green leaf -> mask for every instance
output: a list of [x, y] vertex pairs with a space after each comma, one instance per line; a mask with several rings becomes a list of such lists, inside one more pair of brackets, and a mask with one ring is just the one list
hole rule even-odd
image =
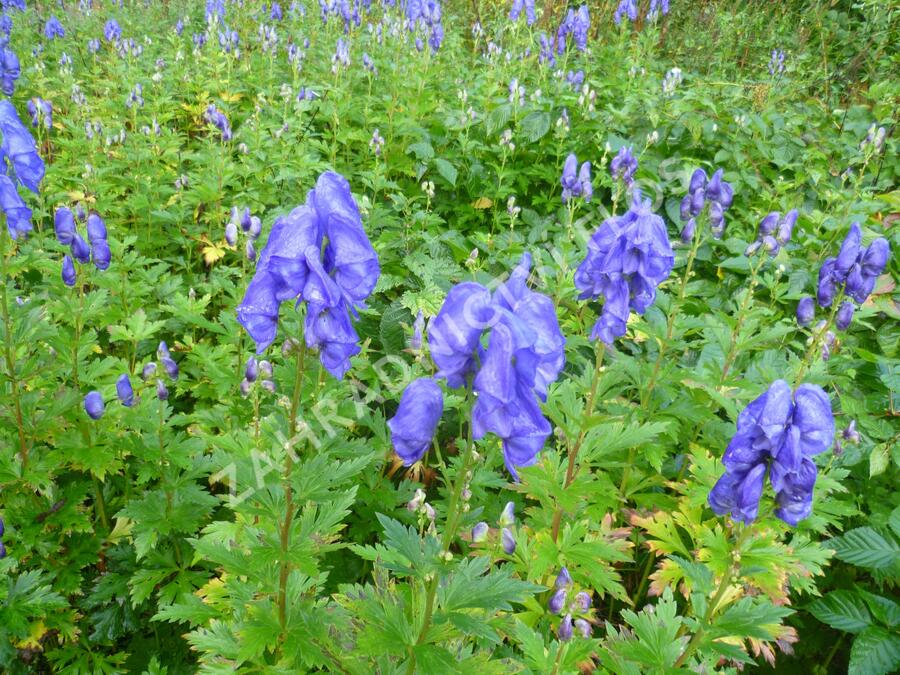
[[864, 600], [857, 594], [852, 591], [842, 590], [830, 592], [824, 597], [816, 600], [809, 605], [808, 610], [820, 621], [840, 630], [853, 633], [859, 633], [870, 625], [872, 621]]
[[836, 557], [845, 562], [871, 569], [881, 570], [888, 569], [897, 562], [900, 557], [900, 548], [894, 540], [890, 541], [873, 528], [865, 526], [850, 531], [830, 541], [830, 547], [834, 549]]
[[512, 113], [512, 106], [508, 103], [499, 106], [490, 112], [487, 118], [486, 123], [487, 134], [490, 136], [496, 135], [505, 124], [510, 120]]
[[442, 158], [436, 158], [434, 163], [438, 172], [451, 186], [455, 186], [458, 175], [457, 169], [448, 161]]
[[848, 671], [848, 675], [881, 675], [897, 671], [900, 666], [900, 636], [878, 626], [871, 626], [858, 635], [852, 644]]
[[887, 469], [890, 460], [889, 451], [889, 445], [887, 443], [878, 445], [873, 448], [869, 457], [869, 475], [872, 477], [882, 474]]
[[526, 116], [522, 121], [518, 129], [522, 133], [529, 143], [534, 143], [541, 139], [550, 130], [551, 121], [549, 113], [542, 111], [535, 111]]
[[415, 143], [407, 147], [407, 154], [414, 153], [419, 160], [429, 160], [433, 158], [435, 153], [431, 144], [426, 141]]

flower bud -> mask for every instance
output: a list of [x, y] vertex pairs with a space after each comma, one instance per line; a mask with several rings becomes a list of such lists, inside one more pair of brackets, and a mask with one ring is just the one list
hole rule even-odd
[[836, 327], [840, 330], [846, 330], [852, 322], [855, 306], [851, 301], [845, 300], [841, 305], [836, 316]]
[[592, 636], [592, 627], [590, 623], [584, 619], [580, 618], [575, 620], [574, 624], [579, 633], [586, 639], [590, 639]]
[[275, 393], [276, 389], [276, 385], [275, 385], [274, 381], [266, 379], [261, 381], [261, 387], [267, 391], [271, 393]]
[[134, 395], [133, 388], [127, 373], [123, 373], [117, 380], [116, 385], [117, 396], [122, 404], [127, 407], [131, 407], [134, 402]]
[[569, 572], [568, 573], [567, 567], [562, 567], [559, 572], [555, 581], [555, 588], [558, 589], [565, 588], [571, 586], [573, 582]]
[[273, 371], [272, 364], [267, 360], [261, 360], [258, 364], [259, 371], [265, 379], [272, 379], [273, 375]]
[[777, 212], [769, 212], [760, 222], [758, 231], [760, 237], [764, 237], [768, 235], [772, 235], [775, 231], [779, 221], [780, 214]]
[[157, 355], [160, 359], [165, 358], [170, 358], [170, 353], [168, 347], [165, 341], [161, 341], [158, 346], [157, 351]]
[[251, 383], [256, 381], [259, 371], [258, 365], [256, 359], [252, 356], [247, 359], [245, 370], [245, 377], [247, 381]]
[[512, 555], [516, 549], [516, 542], [511, 532], [508, 528], [503, 528], [501, 531], [501, 541], [504, 552], [508, 555]]
[[407, 509], [412, 512], [415, 511], [425, 502], [426, 496], [425, 492], [420, 488], [415, 490], [414, 496], [407, 504]]
[[250, 221], [250, 225], [247, 231], [249, 236], [254, 240], [258, 238], [261, 233], [261, 220], [257, 216], [253, 216]]
[[566, 601], [568, 592], [566, 588], [560, 588], [552, 595], [548, 603], [548, 610], [554, 614], [560, 614], [562, 611]]
[[471, 534], [473, 543], [481, 543], [486, 540], [489, 531], [489, 527], [487, 523], [483, 521], [481, 521], [474, 526]]
[[747, 257], [751, 257], [759, 250], [762, 245], [762, 241], [758, 240], [750, 244], [745, 250], [744, 255]]
[[571, 614], [567, 614], [561, 622], [557, 632], [558, 639], [564, 642], [569, 641], [573, 636], [573, 623]]
[[856, 444], [860, 442], [860, 436], [856, 429], [856, 424], [855, 420], [851, 420], [849, 424], [846, 429], [842, 431], [842, 437], [846, 440]]
[[239, 388], [241, 396], [246, 398], [250, 394], [251, 384], [245, 377], [240, 383]]
[[157, 368], [157, 364], [154, 362], [149, 362], [143, 366], [141, 377], [145, 382], [155, 375]]
[[583, 612], [587, 612], [590, 608], [592, 603], [590, 594], [584, 591], [582, 591], [577, 594], [575, 598], [575, 602], [579, 609]]
[[157, 396], [160, 401], [164, 401], [168, 399], [169, 393], [167, 388], [164, 383], [161, 379], [157, 379], [156, 384], [157, 392]]
[[813, 298], [810, 296], [805, 296], [799, 301], [796, 312], [797, 323], [802, 327], [807, 326], [813, 319], [815, 315], [815, 304]]
[[237, 242], [237, 227], [234, 222], [230, 221], [225, 225], [225, 239], [227, 243], [231, 246], [235, 246]]
[[83, 403], [84, 408], [89, 417], [94, 420], [100, 419], [103, 415], [105, 406], [102, 396], [99, 391], [94, 390], [88, 393], [85, 397]]
[[177, 380], [179, 375], [179, 367], [175, 361], [168, 357], [162, 357], [161, 361], [166, 372], [169, 377], [173, 380]]
[[680, 236], [683, 243], [690, 243], [693, 239], [695, 234], [696, 226], [696, 220], [693, 218], [689, 218], [681, 231]]
[[73, 287], [76, 282], [76, 272], [73, 260], [69, 255], [66, 255], [63, 260], [61, 271], [62, 282], [69, 287]]
[[511, 500], [505, 506], [501, 514], [499, 521], [499, 525], [502, 527], [509, 527], [515, 524], [515, 514], [514, 510], [515, 506]]
[[254, 262], [256, 259], [256, 252], [255, 247], [252, 241], [247, 241], [245, 245], [245, 253], [246, 257], [249, 262]]

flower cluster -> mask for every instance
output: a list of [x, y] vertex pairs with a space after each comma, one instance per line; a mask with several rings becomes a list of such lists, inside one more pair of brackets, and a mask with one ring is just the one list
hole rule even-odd
[[[501, 438], [506, 467], [516, 479], [516, 468], [533, 464], [552, 429], [541, 412], [538, 400], [546, 400], [548, 385], [556, 379], [565, 361], [564, 348], [565, 340], [560, 330], [553, 303], [547, 296], [530, 290], [526, 284], [532, 259], [526, 253], [507, 281], [492, 294], [486, 287], [474, 282], [463, 282], [452, 288], [438, 314], [429, 324], [428, 335], [432, 358], [439, 369], [437, 375], [453, 388], [461, 387], [474, 375], [472, 386], [477, 395], [472, 414], [473, 435], [477, 440], [492, 432]], [[488, 345], [485, 349], [481, 342], [486, 335]]]
[[591, 595], [586, 591], [580, 591], [569, 598], [569, 594], [573, 589], [574, 583], [566, 567], [561, 567], [554, 584], [553, 593], [548, 602], [548, 610], [553, 614], [564, 616], [557, 630], [557, 635], [560, 641], [568, 641], [573, 637], [575, 628], [583, 638], [588, 639], [592, 637], [593, 630], [589, 619], [592, 603]]
[[771, 53], [771, 57], [768, 66], [768, 70], [771, 76], [781, 75], [785, 69], [785, 53], [779, 49], [774, 49]]
[[237, 206], [233, 206], [231, 212], [231, 217], [225, 228], [225, 238], [227, 243], [233, 247], [237, 245], [239, 229], [248, 236], [245, 246], [245, 253], [248, 260], [252, 262], [256, 260], [256, 256], [255, 243], [261, 232], [261, 222], [258, 216], [252, 216], [249, 207], [244, 209], [243, 213]]
[[59, 37], [61, 38], [65, 36], [65, 31], [62, 25], [55, 16], [51, 16], [45, 24], [44, 32], [45, 36], [49, 41]]
[[[165, 341], [161, 341], [158, 346], [157, 351], [157, 358], [159, 359], [168, 378], [173, 382], [177, 381], [179, 374], [179, 367], [172, 357], [169, 349]], [[143, 366], [141, 376], [143, 381], [148, 382], [155, 377], [158, 370], [157, 362], [150, 361]], [[169, 395], [165, 382], [162, 378], [156, 378], [156, 382], [157, 398], [162, 401], [167, 400]]]
[[884, 269], [890, 256], [889, 241], [880, 237], [871, 242], [868, 247], [861, 247], [862, 232], [858, 223], [853, 223], [843, 242], [837, 257], [829, 257], [823, 263], [818, 274], [817, 298], [819, 305], [824, 308], [831, 306], [837, 293], [842, 289], [844, 295], [848, 296], [860, 304], [864, 303], [873, 290], [878, 277]]
[[319, 178], [314, 189], [309, 192], [306, 203], [274, 221], [271, 233], [258, 261], [255, 274], [238, 309], [238, 320], [256, 342], [258, 354], [262, 352], [275, 340], [280, 305], [285, 300], [295, 300], [306, 303], [305, 334], [306, 346], [320, 349], [320, 357], [325, 369], [340, 379], [349, 367], [349, 358], [360, 351], [357, 335], [350, 321], [350, 314], [360, 307], [374, 288], [380, 272], [377, 256], [363, 229], [360, 214], [346, 179], [333, 172], [325, 172]]
[[739, 415], [736, 432], [721, 459], [727, 470], [711, 490], [708, 499], [710, 506], [719, 516], [730, 512], [734, 519], [749, 523], [756, 519], [767, 472], [776, 496], [776, 516], [793, 527], [812, 511], [812, 493], [817, 475], [817, 467], [811, 458], [830, 449], [834, 435], [834, 422], [830, 400], [822, 387], [803, 383], [794, 393], [784, 380], [776, 380], [769, 389], [747, 406]]
[[574, 281], [582, 299], [604, 297], [603, 310], [591, 333], [591, 339], [600, 339], [610, 346], [617, 337], [624, 335], [630, 308], [642, 315], [655, 299], [657, 286], [668, 277], [674, 264], [674, 257], [663, 220], [652, 212], [651, 200], [643, 200], [639, 191], [635, 189], [630, 208], [624, 215], [611, 217], [603, 222], [589, 242], [587, 256], [575, 272]]
[[144, 100], [142, 95], [143, 91], [141, 83], [136, 83], [126, 99], [125, 104], [126, 108], [130, 109], [134, 106], [140, 107], [144, 107]]
[[[510, 501], [505, 506], [498, 521], [498, 525], [500, 528], [500, 543], [503, 550], [506, 555], [513, 555], [517, 547], [516, 540], [512, 529], [516, 523], [514, 503]], [[481, 544], [487, 541], [491, 532], [490, 527], [486, 521], [479, 521], [472, 529], [471, 534], [472, 544]]]
[[562, 200], [565, 205], [572, 198], [584, 197], [585, 201], [589, 202], [593, 193], [591, 179], [591, 165], [589, 161], [583, 162], [579, 170], [577, 157], [574, 153], [570, 153], [566, 159], [560, 181], [562, 186]]
[[267, 391], [274, 392], [276, 388], [273, 377], [273, 368], [271, 363], [267, 360], [257, 360], [254, 356], [250, 356], [247, 361], [245, 367], [244, 377], [240, 384], [240, 391], [242, 396], [248, 396], [253, 386], [258, 382], [261, 387]]
[[31, 117], [33, 127], [38, 127], [41, 121], [46, 129], [51, 129], [53, 125], [52, 118], [53, 108], [51, 103], [39, 97], [36, 97], [29, 100], [26, 107]]
[[[614, 14], [614, 23], [619, 26], [626, 16], [630, 22], [635, 22], [638, 17], [638, 5], [637, 0], [621, 0]], [[669, 11], [669, 0], [650, 0], [649, 7], [646, 16], [647, 19], [654, 19], [660, 14], [667, 15]]]
[[621, 181], [626, 187], [630, 187], [634, 181], [634, 176], [638, 168], [638, 162], [634, 155], [631, 147], [623, 146], [610, 163], [610, 173], [614, 181]]
[[115, 19], [109, 19], [104, 26], [104, 39], [108, 42], [113, 42], [121, 38], [121, 27]]
[[381, 156], [385, 143], [385, 139], [381, 136], [378, 127], [373, 132], [373, 133], [369, 143], [369, 147], [376, 156]]
[[685, 224], [681, 234], [682, 241], [691, 241], [696, 227], [696, 219], [708, 205], [708, 218], [714, 237], [720, 238], [724, 232], [725, 224], [724, 212], [730, 207], [733, 201], [733, 190], [731, 185], [723, 180], [723, 169], [718, 169], [710, 179], [704, 170], [698, 168], [693, 173], [690, 180], [688, 193], [683, 199], [680, 206], [680, 218]]
[[662, 82], [662, 90], [664, 95], [668, 97], [673, 96], [677, 88], [683, 81], [683, 75], [681, 69], [677, 67], [668, 70]]
[[[25, 235], [32, 230], [31, 217], [32, 213], [18, 193], [15, 180], [36, 194], [45, 171], [44, 163], [37, 151], [34, 139], [23, 124], [12, 104], [6, 99], [0, 102], [0, 133], [3, 139], [0, 148], [0, 206], [6, 215], [9, 234], [15, 240], [21, 235]], [[10, 169], [15, 179], [9, 177]]]
[[587, 5], [584, 4], [579, 7], [577, 11], [570, 8], [558, 29], [556, 41], [557, 51], [560, 55], [564, 53], [570, 36], [571, 36], [578, 50], [581, 51], [586, 51], [588, 36], [590, 27], [590, 17]]
[[526, 18], [526, 24], [531, 27], [535, 22], [536, 18], [535, 11], [535, 5], [534, 0], [513, 0], [512, 6], [509, 15], [509, 19], [512, 21], [517, 21], [524, 10]]
[[60, 207], [55, 211], [54, 222], [55, 235], [60, 244], [70, 247], [71, 257], [67, 254], [64, 258], [62, 268], [62, 278], [65, 284], [70, 287], [75, 286], [76, 276], [73, 260], [85, 265], [92, 260], [97, 269], [103, 271], [110, 266], [111, 254], [107, 239], [107, 230], [104, 222], [98, 214], [92, 212], [88, 217], [80, 207], [77, 212], [81, 221], [87, 220], [87, 230], [89, 245], [77, 231], [75, 214], [67, 207]]
[[750, 244], [745, 251], [746, 256], [752, 256], [762, 247], [770, 256], [775, 257], [778, 253], [781, 247], [786, 245], [791, 239], [793, 230], [799, 214], [797, 209], [793, 209], [782, 216], [779, 212], [771, 212], [764, 217], [759, 224], [757, 240]]
[[233, 136], [230, 124], [224, 113], [218, 110], [215, 104], [210, 104], [204, 114], [204, 120], [218, 128], [221, 133], [222, 141], [231, 141]]

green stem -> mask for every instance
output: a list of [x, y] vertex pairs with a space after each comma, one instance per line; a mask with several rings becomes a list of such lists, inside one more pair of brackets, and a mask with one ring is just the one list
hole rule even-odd
[[[713, 598], [707, 607], [699, 627], [692, 637], [684, 651], [675, 663], [673, 668], [677, 669], [683, 666], [697, 648], [705, 632], [705, 628], [713, 617], [718, 606], [739, 570], [739, 562], [735, 561], [725, 573]], [[745, 539], [751, 528], [742, 526], [733, 546], [734, 552], [739, 553]]]
[[2, 261], [2, 278], [0, 278], [0, 302], [4, 325], [4, 345], [6, 368], [11, 387], [11, 393], [16, 420], [20, 447], [19, 451], [23, 473], [27, 469], [28, 459], [28, 447], [26, 441], [20, 398], [20, 388], [16, 370], [15, 355], [13, 350], [12, 327], [8, 306], [7, 287], [8, 265], [10, 252], [6, 250], [7, 240], [6, 235], [0, 234], [0, 238], [3, 242], [3, 250], [0, 254]]
[[724, 364], [722, 373], [720, 378], [719, 387], [723, 385], [730, 369], [733, 365], [738, 353], [737, 346], [737, 341], [742, 327], [753, 298], [755, 289], [758, 283], [758, 274], [766, 259], [766, 255], [762, 254], [759, 257], [759, 261], [756, 266], [751, 266], [751, 274], [750, 285], [746, 292], [741, 305], [738, 310], [737, 323], [731, 335], [730, 344]]
[[[596, 349], [596, 360], [585, 413], [582, 417], [581, 429], [575, 444], [570, 449], [568, 455], [568, 465], [564, 485], [564, 489], [570, 486], [576, 476], [576, 458], [585, 439], [588, 428], [588, 423], [593, 415], [595, 405], [596, 393], [598, 388], [606, 344], [599, 340]], [[552, 522], [552, 540], [557, 542], [563, 509], [558, 503]]]
[[804, 376], [814, 361], [820, 357], [822, 343], [825, 337], [835, 324], [835, 318], [844, 297], [844, 291], [842, 290], [833, 301], [831, 311], [825, 325], [816, 333], [805, 354], [802, 360], [795, 379], [794, 386], [796, 387], [801, 383]]
[[[292, 519], [294, 514], [293, 491], [291, 480], [291, 475], [293, 468], [293, 446], [288, 449], [285, 464], [283, 482], [283, 488], [285, 496], [285, 514], [280, 533], [280, 543], [281, 555], [278, 597], [277, 601], [279, 620], [282, 630], [283, 638], [286, 627], [287, 584], [290, 571], [290, 564], [288, 557]], [[302, 390], [302, 385], [305, 362], [306, 348], [305, 340], [301, 338], [301, 345], [296, 358], [295, 379], [289, 415], [289, 437], [292, 438], [296, 432], [296, 425]]]
[[[459, 503], [467, 478], [472, 458], [474, 445], [473, 440], [473, 426], [470, 421], [468, 425], [466, 446], [454, 487], [447, 515], [447, 521], [441, 541], [442, 552], [447, 552], [454, 539], [460, 520]], [[432, 622], [436, 593], [438, 585], [438, 577], [436, 573], [428, 584], [426, 591], [426, 599], [424, 619], [416, 642], [417, 646], [424, 643]], [[407, 670], [408, 675], [412, 675], [415, 671], [416, 663], [415, 654], [411, 650]], [[472, 393], [473, 382], [469, 380], [466, 398], [471, 408], [473, 398]]]

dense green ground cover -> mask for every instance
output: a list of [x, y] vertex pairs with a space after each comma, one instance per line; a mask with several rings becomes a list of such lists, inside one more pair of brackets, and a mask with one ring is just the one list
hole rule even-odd
[[[404, 672], [663, 673], [675, 670], [888, 673], [900, 665], [900, 516], [897, 399], [899, 388], [897, 256], [889, 259], [845, 328], [838, 299], [802, 327], [795, 316], [802, 297], [816, 296], [820, 269], [858, 221], [864, 247], [881, 237], [898, 251], [898, 10], [881, 1], [672, 2], [666, 15], [639, 0], [633, 22], [626, 3], [598, 1], [566, 23], [566, 2], [537, 3], [535, 23], [494, 2], [397, 3], [235, 2], [27, 2], [3, 0], [20, 75], [5, 52], [0, 77], [47, 170], [36, 193], [17, 188], [32, 212], [30, 235], [1, 240], [0, 469], [0, 672]], [[500, 289], [525, 253], [532, 257], [528, 283], [566, 338], [539, 412], [552, 430], [531, 462], [513, 459], [517, 482], [504, 464], [511, 450], [495, 433], [473, 434], [473, 401], [488, 401], [484, 379], [454, 387], [439, 377], [444, 415], [432, 434], [426, 397], [402, 430], [425, 436], [423, 458], [404, 466], [389, 427], [407, 383], [438, 372], [434, 318], [460, 281]], [[352, 321], [361, 347], [341, 379], [324, 366], [303, 327], [313, 301], [282, 304], [277, 335], [255, 382], [241, 384], [255, 344], [236, 314], [275, 223], [301, 205], [328, 170], [346, 178], [381, 268], [339, 288], [368, 298]], [[708, 501], [741, 412], [778, 381], [822, 387], [834, 433], [808, 462], [818, 468], [809, 516], [786, 524], [774, 489], [780, 444], [757, 460], [768, 481], [760, 497], [747, 482], [730, 493], [759, 512], [716, 516]], [[601, 222], [628, 214], [638, 190], [671, 242], [674, 258], [646, 312], [628, 311], [624, 334], [604, 342], [590, 339], [597, 316], [614, 310], [609, 290], [581, 300], [575, 275]], [[110, 263], [62, 266], [69, 249], [53, 232], [60, 207], [100, 214], [107, 225]], [[692, 232], [683, 233], [682, 203], [697, 168], [723, 171], [734, 202], [707, 191]], [[768, 212], [799, 214], [792, 233], [746, 254]], [[558, 347], [531, 343], [499, 371], [522, 379], [536, 348], [544, 356]], [[633, 184], [610, 171], [623, 147], [638, 161]], [[260, 219], [258, 242], [231, 218], [233, 206]], [[793, 422], [769, 420], [766, 434], [815, 425], [794, 412]], [[567, 184], [566, 159], [572, 153], [592, 171]], [[532, 306], [519, 305], [508, 325], [536, 327]], [[10, 128], [2, 124], [3, 158], [18, 173]], [[28, 110], [37, 97], [52, 104], [52, 126]], [[115, 383], [126, 373], [135, 399], [121, 404]], [[501, 343], [493, 325], [478, 340], [488, 350]], [[574, 28], [556, 48], [560, 24]], [[95, 263], [103, 251], [89, 230]], [[13, 197], [1, 195], [8, 222]]]

